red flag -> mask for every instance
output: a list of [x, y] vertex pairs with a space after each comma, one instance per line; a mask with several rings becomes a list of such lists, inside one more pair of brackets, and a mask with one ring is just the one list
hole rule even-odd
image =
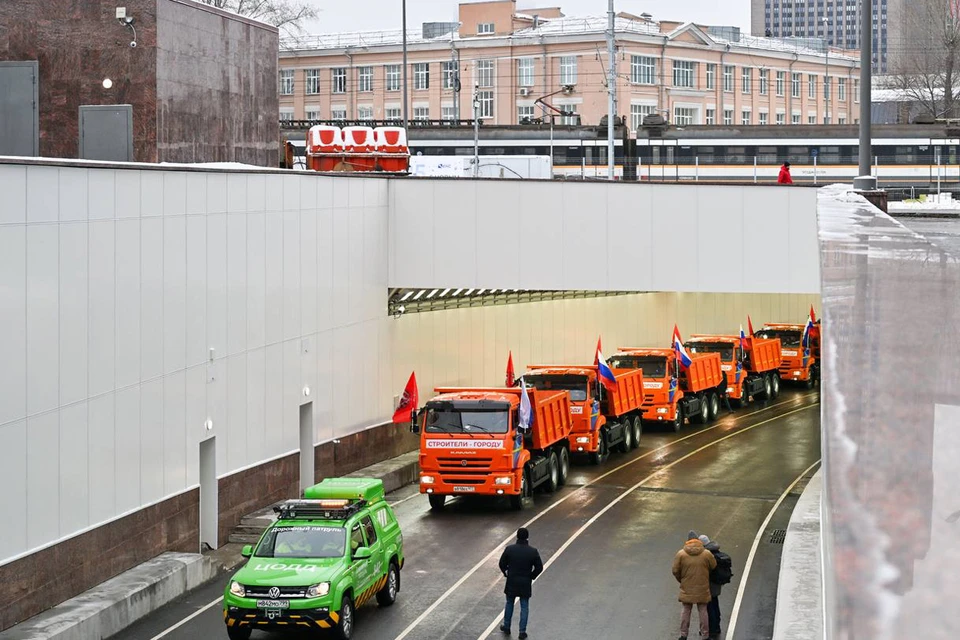
[[751, 338], [754, 336], [754, 330], [752, 326], [752, 322], [749, 315], [748, 316], [748, 333]]
[[595, 352], [595, 359], [594, 366], [598, 366], [599, 362], [599, 355], [602, 350], [601, 338], [602, 337], [598, 336], [598, 341]]
[[813, 305], [811, 303], [810, 312], [810, 317], [811, 321], [815, 324], [817, 322]]
[[515, 377], [514, 366], [512, 358], [512, 350], [509, 353], [506, 371], [505, 383], [507, 387], [513, 387], [515, 383]]
[[415, 376], [415, 372], [412, 372], [393, 416], [393, 422], [398, 424], [407, 423], [411, 421], [413, 411], [418, 407], [418, 390]]

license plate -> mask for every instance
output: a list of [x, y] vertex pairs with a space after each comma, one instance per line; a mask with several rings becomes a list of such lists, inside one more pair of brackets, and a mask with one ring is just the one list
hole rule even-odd
[[289, 600], [257, 600], [257, 608], [264, 609], [285, 609], [289, 608]]
[[475, 487], [473, 486], [454, 486], [453, 488], [455, 492], [473, 492], [475, 491]]

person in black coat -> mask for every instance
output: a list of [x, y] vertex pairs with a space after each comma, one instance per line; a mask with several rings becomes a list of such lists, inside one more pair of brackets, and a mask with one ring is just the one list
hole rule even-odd
[[522, 527], [517, 532], [517, 543], [507, 546], [499, 561], [499, 568], [506, 578], [506, 583], [504, 591], [506, 598], [503, 623], [499, 629], [505, 634], [510, 635], [515, 599], [519, 598], [520, 604], [519, 638], [522, 640], [528, 637], [526, 631], [529, 612], [529, 600], [532, 595], [532, 583], [543, 571], [543, 564], [537, 549], [529, 545], [529, 531]]

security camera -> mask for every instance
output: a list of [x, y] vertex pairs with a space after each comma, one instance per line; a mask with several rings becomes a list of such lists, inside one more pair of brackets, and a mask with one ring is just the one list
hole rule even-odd
[[137, 43], [134, 39], [134, 41], [131, 41], [129, 45], [131, 48], [135, 48], [137, 47]]

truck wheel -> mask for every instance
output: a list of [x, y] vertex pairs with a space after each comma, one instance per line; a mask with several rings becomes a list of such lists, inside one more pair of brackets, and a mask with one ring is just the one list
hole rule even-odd
[[772, 392], [772, 388], [771, 377], [768, 375], [764, 375], [764, 390], [762, 393], [764, 401], [771, 399]]
[[777, 398], [780, 394], [780, 379], [778, 374], [774, 373], [771, 376], [771, 383], [772, 397]]
[[560, 484], [559, 479], [559, 462], [555, 452], [551, 452], [548, 463], [548, 476], [545, 485], [546, 492], [553, 493], [558, 489]]
[[593, 465], [601, 465], [607, 458], [609, 453], [605, 434], [601, 432], [598, 438], [598, 448], [596, 452], [590, 454], [590, 460]]
[[227, 635], [230, 640], [247, 640], [251, 637], [252, 631], [249, 627], [243, 628], [227, 627]]
[[695, 416], [691, 416], [691, 421], [700, 424], [704, 424], [708, 422], [710, 414], [709, 403], [709, 399], [706, 395], [699, 398], [700, 406], [700, 412]]
[[354, 628], [354, 619], [355, 611], [353, 602], [349, 594], [344, 594], [342, 601], [339, 616], [335, 630], [335, 636], [340, 640], [351, 640]]
[[628, 418], [624, 418], [621, 425], [623, 433], [623, 438], [619, 446], [619, 451], [623, 453], [629, 453], [633, 447], [633, 432], [631, 423]]
[[378, 591], [376, 596], [378, 604], [382, 607], [390, 606], [395, 603], [399, 587], [399, 571], [395, 563], [391, 560], [388, 571], [387, 581], [382, 589]]
[[709, 396], [709, 405], [710, 415], [709, 419], [711, 422], [716, 420], [719, 415], [720, 409], [719, 396], [715, 393], [711, 393]]
[[570, 456], [566, 447], [560, 447], [558, 458], [559, 462], [559, 485], [562, 486], [566, 484], [569, 473], [570, 460]]
[[640, 416], [636, 416], [633, 421], [634, 439], [634, 448], [639, 448], [641, 440], [642, 432], [642, 420]]
[[428, 498], [431, 510], [436, 511], [440, 511], [444, 509], [445, 504], [446, 496], [442, 495], [432, 494], [428, 494]]
[[531, 494], [531, 490], [527, 470], [524, 470], [521, 479], [521, 487], [520, 494], [510, 496], [510, 504], [512, 509], [517, 510], [522, 510], [525, 506], [525, 498], [528, 498]]
[[683, 414], [682, 405], [678, 405], [676, 409], [676, 415], [675, 420], [671, 423], [674, 433], [679, 433], [684, 423], [684, 418]]

